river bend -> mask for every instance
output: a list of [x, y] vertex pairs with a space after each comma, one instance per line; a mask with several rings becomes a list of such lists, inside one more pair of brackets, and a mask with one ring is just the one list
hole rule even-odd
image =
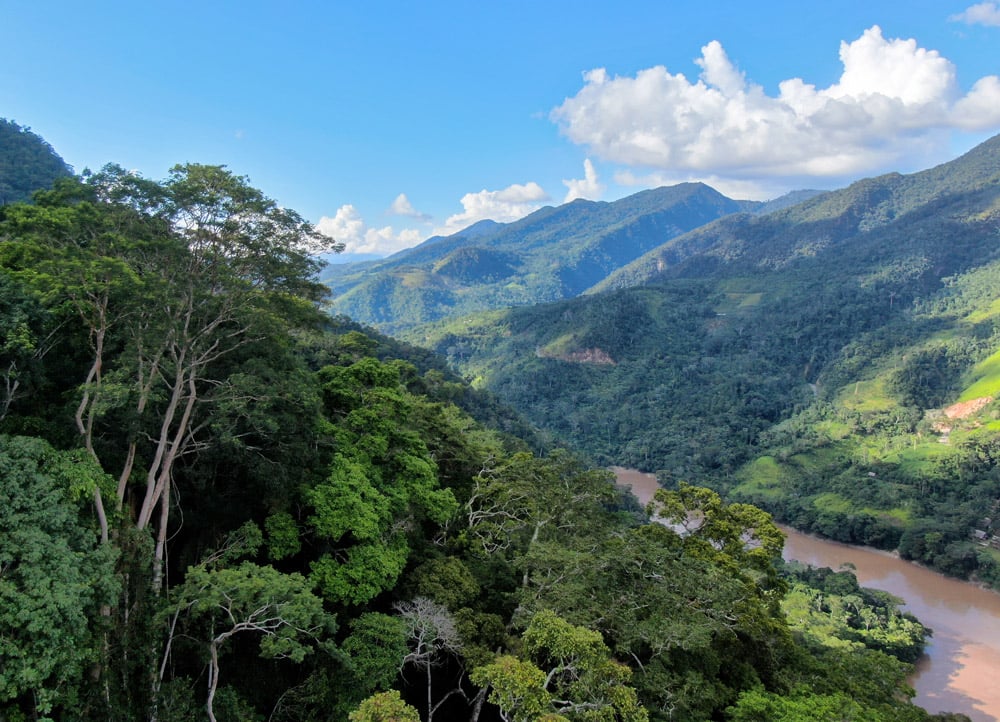
[[[916, 691], [914, 702], [931, 712], [949, 711], [964, 713], [976, 722], [1000, 722], [1000, 595], [942, 575], [901, 559], [887, 552], [824, 540], [782, 527], [787, 536], [783, 556], [816, 566], [838, 569], [845, 564], [853, 564], [855, 574], [862, 585], [885, 590], [905, 600], [903, 607], [935, 632], [910, 682]], [[620, 485], [629, 486], [642, 503], [648, 502], [658, 486], [654, 475], [616, 467], [614, 471]]]

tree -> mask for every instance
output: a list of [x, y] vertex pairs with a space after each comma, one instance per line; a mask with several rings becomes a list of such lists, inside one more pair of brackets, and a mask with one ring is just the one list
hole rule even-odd
[[523, 451], [487, 467], [473, 481], [472, 493], [466, 505], [467, 538], [478, 553], [489, 555], [500, 552], [516, 556], [523, 569], [522, 587], [528, 588], [531, 572], [527, 557], [533, 546], [557, 539], [563, 544], [574, 535], [591, 536], [599, 529], [610, 529], [612, 519], [606, 508], [617, 498], [610, 472], [586, 469], [568, 453], [557, 451], [548, 458], [539, 458]]
[[304, 494], [314, 511], [308, 521], [322, 545], [320, 557], [311, 563], [311, 576], [326, 598], [342, 604], [362, 604], [395, 585], [411, 553], [411, 539], [419, 539], [424, 523], [443, 527], [458, 509], [452, 490], [440, 488], [436, 464], [421, 437], [422, 429], [410, 422], [414, 401], [411, 394], [400, 386], [400, 368], [368, 357], [347, 367], [328, 366], [321, 370], [327, 415], [334, 420], [328, 427], [337, 445], [326, 479]]
[[392, 690], [386, 692], [375, 694], [363, 701], [357, 709], [349, 714], [349, 722], [420, 722], [420, 716], [416, 709], [407, 704], [402, 700], [398, 691]]
[[312, 593], [310, 584], [300, 573], [283, 574], [271, 567], [244, 562], [237, 567], [213, 569], [204, 564], [191, 568], [173, 606], [175, 612], [185, 613], [190, 620], [204, 622], [202, 637], [208, 648], [209, 666], [206, 708], [209, 719], [215, 722], [214, 703], [220, 675], [220, 653], [228, 640], [237, 635], [252, 635], [258, 637], [261, 657], [287, 659], [300, 663], [312, 650], [313, 643], [334, 632], [334, 619], [324, 612], [321, 600]]
[[780, 557], [784, 542], [784, 536], [767, 513], [752, 505], [736, 503], [726, 504], [717, 492], [681, 482], [675, 491], [662, 488], [657, 490], [646, 512], [679, 532], [686, 553], [696, 558], [710, 560], [736, 572], [753, 582], [751, 574], [760, 576], [759, 589], [765, 593], [772, 591], [783, 592], [773, 562]]
[[[95, 189], [74, 178], [58, 180], [54, 189], [37, 194], [37, 205], [17, 205], [7, 209], [0, 233], [3, 260], [20, 282], [65, 321], [75, 317], [86, 335], [90, 356], [88, 369], [80, 385], [79, 400], [74, 417], [81, 444], [95, 460], [100, 460], [94, 446], [95, 421], [105, 402], [106, 392], [104, 381], [110, 335], [135, 309], [128, 297], [138, 295], [139, 277], [130, 263], [130, 255], [154, 233], [147, 219], [133, 209], [99, 202]], [[104, 542], [108, 540], [108, 525], [103, 496], [97, 489], [94, 500]]]
[[530, 659], [521, 659], [503, 654], [492, 663], [476, 669], [471, 678], [478, 685], [491, 688], [489, 700], [500, 707], [502, 718], [509, 722], [518, 722], [537, 719], [547, 714], [559, 715], [571, 719], [603, 719], [627, 722], [646, 722], [648, 713], [639, 702], [635, 690], [630, 687], [631, 669], [613, 660], [599, 633], [569, 623], [551, 611], [543, 610], [533, 616], [523, 636], [524, 648]]
[[398, 603], [394, 606], [403, 621], [410, 649], [401, 662], [401, 670], [410, 665], [423, 670], [425, 679], [427, 722], [432, 722], [435, 713], [448, 698], [455, 694], [462, 694], [460, 678], [457, 685], [435, 703], [433, 699], [433, 668], [447, 663], [449, 657], [458, 658], [462, 645], [453, 617], [444, 606], [424, 597], [418, 597], [411, 601]]
[[7, 272], [0, 268], [0, 424], [5, 419], [13, 404], [31, 393], [33, 382], [37, 383], [38, 369], [41, 360], [50, 349], [53, 342], [47, 328], [48, 315], [22, 285]]
[[405, 658], [409, 652], [407, 626], [400, 617], [374, 612], [367, 612], [350, 622], [351, 634], [341, 643], [341, 649], [347, 654], [348, 666], [352, 676], [352, 691], [360, 690], [363, 695], [376, 690], [390, 688], [396, 681]]
[[107, 483], [103, 472], [84, 455], [57, 451], [40, 439], [0, 436], [0, 716], [15, 718], [18, 707], [34, 718], [46, 719], [57, 710], [85, 706], [84, 670], [102, 662], [100, 606], [110, 603], [116, 592], [113, 549], [106, 545], [97, 546], [95, 533], [81, 519], [79, 499], [90, 494], [93, 486]]
[[[315, 278], [321, 263], [310, 253], [323, 248], [340, 248], [292, 211], [281, 207], [222, 166], [187, 165], [174, 167], [164, 183], [154, 183], [111, 165], [82, 183], [71, 179], [40, 195], [37, 207], [17, 206], [4, 212], [5, 265], [16, 269], [47, 303], [65, 308], [78, 318], [90, 342], [91, 360], [80, 386], [76, 422], [82, 445], [107, 468], [118, 468], [117, 506], [126, 505], [135, 483], [134, 519], [137, 530], [155, 529], [153, 587], [160, 588], [175, 470], [180, 459], [205, 447], [212, 407], [247, 394], [225, 362], [268, 337], [274, 342], [292, 326], [319, 320], [318, 304], [329, 290]], [[124, 446], [98, 447], [96, 425], [104, 421], [129, 430]], [[95, 498], [99, 517], [104, 518], [102, 498]]]
[[[197, 439], [203, 427], [197, 416], [197, 406], [227, 393], [227, 384], [212, 373], [219, 361], [250, 344], [263, 340], [271, 320], [280, 315], [288, 319], [298, 303], [318, 303], [328, 291], [314, 279], [320, 264], [308, 252], [332, 244], [292, 210], [285, 209], [221, 166], [176, 165], [163, 187], [167, 197], [159, 213], [168, 219], [173, 236], [182, 245], [166, 257], [154, 258], [151, 269], [163, 294], [151, 308], [152, 313], [136, 332], [137, 369], [145, 369], [148, 378], [157, 377], [168, 399], [160, 410], [135, 525], [141, 529], [153, 524], [155, 507], [160, 506], [156, 552], [157, 567], [163, 559], [170, 502], [170, 487], [174, 465], [181, 456], [198, 448]], [[150, 387], [138, 396], [136, 412], [141, 414], [149, 400]], [[129, 466], [135, 458], [133, 445], [125, 462]]]

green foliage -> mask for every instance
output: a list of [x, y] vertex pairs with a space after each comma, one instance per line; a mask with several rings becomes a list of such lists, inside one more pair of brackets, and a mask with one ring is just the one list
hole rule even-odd
[[420, 716], [416, 709], [405, 703], [401, 698], [399, 692], [391, 690], [387, 692], [378, 693], [363, 701], [357, 710], [350, 713], [349, 718], [350, 722], [420, 722]]
[[0, 207], [11, 204], [29, 201], [33, 193], [50, 187], [56, 179], [71, 175], [71, 169], [46, 141], [26, 127], [23, 127], [12, 121], [0, 118]]
[[506, 719], [512, 722], [519, 722], [537, 719], [549, 709], [550, 695], [545, 692], [546, 673], [529, 661], [523, 661], [512, 655], [501, 655], [493, 663], [477, 668], [471, 676], [471, 680], [478, 685], [491, 688], [489, 700], [500, 708]]
[[792, 630], [809, 637], [826, 646], [844, 649], [857, 649], [863, 647], [884, 652], [904, 662], [915, 663], [923, 652], [925, 643], [931, 632], [910, 615], [898, 610], [902, 601], [884, 592], [860, 587], [850, 571], [833, 572], [829, 569], [799, 569], [789, 564], [786, 572], [794, 582], [782, 605]]
[[341, 644], [343, 651], [350, 657], [349, 667], [357, 686], [366, 691], [377, 689], [386, 689], [392, 686], [399, 674], [403, 659], [408, 652], [406, 626], [399, 617], [373, 612], [366, 612], [350, 623], [351, 634]]
[[100, 635], [103, 624], [98, 609], [110, 603], [116, 592], [113, 548], [97, 545], [97, 534], [81, 513], [80, 495], [83, 490], [101, 483], [101, 471], [79, 458], [56, 451], [40, 439], [0, 436], [0, 559], [0, 711], [16, 717], [18, 708], [33, 718], [47, 719], [84, 703], [86, 670], [101, 660]]
[[414, 596], [427, 597], [450, 609], [459, 609], [471, 602], [479, 595], [481, 587], [466, 564], [459, 558], [449, 556], [430, 559], [416, 567], [409, 577], [409, 583], [414, 589]]
[[267, 535], [267, 544], [270, 558], [276, 560], [297, 554], [301, 547], [299, 536], [299, 530], [293, 517], [288, 512], [276, 512], [268, 517], [264, 524]]
[[310, 641], [333, 630], [333, 619], [324, 613], [321, 601], [312, 592], [307, 580], [300, 574], [283, 574], [270, 567], [244, 562], [237, 567], [214, 569], [199, 566], [188, 569], [184, 586], [178, 591], [173, 607], [185, 611], [190, 618], [206, 620], [212, 637], [205, 642], [220, 644], [236, 634], [245, 633], [259, 637], [261, 656], [287, 658], [300, 663], [311, 650]]
[[321, 373], [327, 412], [337, 422], [332, 429], [340, 449], [333, 457], [328, 478], [305, 493], [313, 512], [308, 522], [320, 539], [326, 540], [331, 549], [312, 564], [312, 577], [330, 600], [350, 604], [363, 604], [395, 584], [409, 557], [411, 546], [404, 529], [413, 521], [444, 525], [458, 509], [452, 490], [440, 487], [436, 465], [421, 436], [420, 424], [411, 422], [419, 402], [400, 385], [401, 366], [366, 358], [344, 367], [326, 366]]
[[894, 709], [888, 717], [875, 710], [865, 708], [845, 694], [821, 695], [802, 693], [796, 696], [783, 696], [758, 690], [752, 690], [741, 694], [737, 704], [727, 709], [727, 718], [733, 722], [822, 722], [830, 720], [864, 720], [874, 722], [895, 722], [903, 720]]
[[476, 669], [471, 677], [474, 683], [491, 688], [489, 700], [500, 707], [505, 719], [516, 721], [538, 719], [547, 714], [557, 714], [572, 720], [616, 720], [640, 722], [648, 719], [648, 714], [639, 701], [634, 689], [628, 686], [631, 676], [630, 668], [613, 660], [599, 633], [570, 624], [554, 613], [542, 610], [533, 616], [523, 636], [525, 650], [530, 659], [523, 660], [507, 655], [500, 656], [493, 663]]

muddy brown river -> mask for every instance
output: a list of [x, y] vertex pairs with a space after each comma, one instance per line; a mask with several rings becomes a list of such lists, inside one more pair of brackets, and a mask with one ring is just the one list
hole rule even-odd
[[[851, 563], [861, 585], [885, 590], [903, 599], [905, 608], [935, 631], [910, 683], [917, 692], [914, 702], [932, 712], [949, 711], [964, 713], [977, 722], [1000, 722], [1000, 595], [941, 575], [878, 550], [841, 544], [806, 535], [782, 526], [787, 536], [784, 558], [836, 569]], [[658, 486], [654, 475], [615, 467], [619, 484], [630, 486], [634, 494], [645, 504]]]

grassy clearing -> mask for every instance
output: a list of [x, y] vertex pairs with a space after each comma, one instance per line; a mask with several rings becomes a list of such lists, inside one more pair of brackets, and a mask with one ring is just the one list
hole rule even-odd
[[936, 463], [954, 452], [953, 448], [935, 441], [921, 443], [908, 449], [903, 450], [892, 456], [887, 457], [886, 461], [890, 463], [896, 463], [900, 471], [908, 477], [917, 477], [924, 473], [929, 472]]
[[844, 514], [858, 511], [851, 501], [840, 495], [834, 492], [827, 492], [818, 495], [813, 500], [813, 506], [821, 512], [836, 513], [840, 513]]
[[996, 299], [987, 307], [978, 309], [967, 315], [963, 320], [971, 324], [975, 324], [987, 320], [996, 316], [1000, 315], [1000, 299]]
[[832, 441], [839, 441], [846, 438], [854, 431], [851, 425], [841, 422], [830, 420], [818, 421], [814, 426], [816, 431]]
[[842, 388], [835, 402], [850, 410], [860, 412], [879, 412], [891, 410], [899, 404], [888, 394], [885, 388], [885, 380], [882, 376], [873, 379], [861, 380]]
[[996, 397], [1000, 392], [1000, 350], [974, 367], [970, 374], [970, 382], [960, 396], [958, 401], [964, 401], [989, 396]]
[[567, 333], [560, 336], [546, 344], [539, 349], [540, 355], [551, 357], [558, 357], [577, 350], [577, 344], [573, 334]]
[[749, 498], [776, 500], [785, 496], [785, 488], [790, 480], [789, 469], [772, 456], [763, 456], [744, 466], [740, 473], [741, 482], [732, 490], [739, 495]]
[[409, 270], [400, 274], [399, 277], [403, 285], [409, 287], [417, 287], [425, 285], [431, 280], [431, 274], [426, 271], [420, 270]]

